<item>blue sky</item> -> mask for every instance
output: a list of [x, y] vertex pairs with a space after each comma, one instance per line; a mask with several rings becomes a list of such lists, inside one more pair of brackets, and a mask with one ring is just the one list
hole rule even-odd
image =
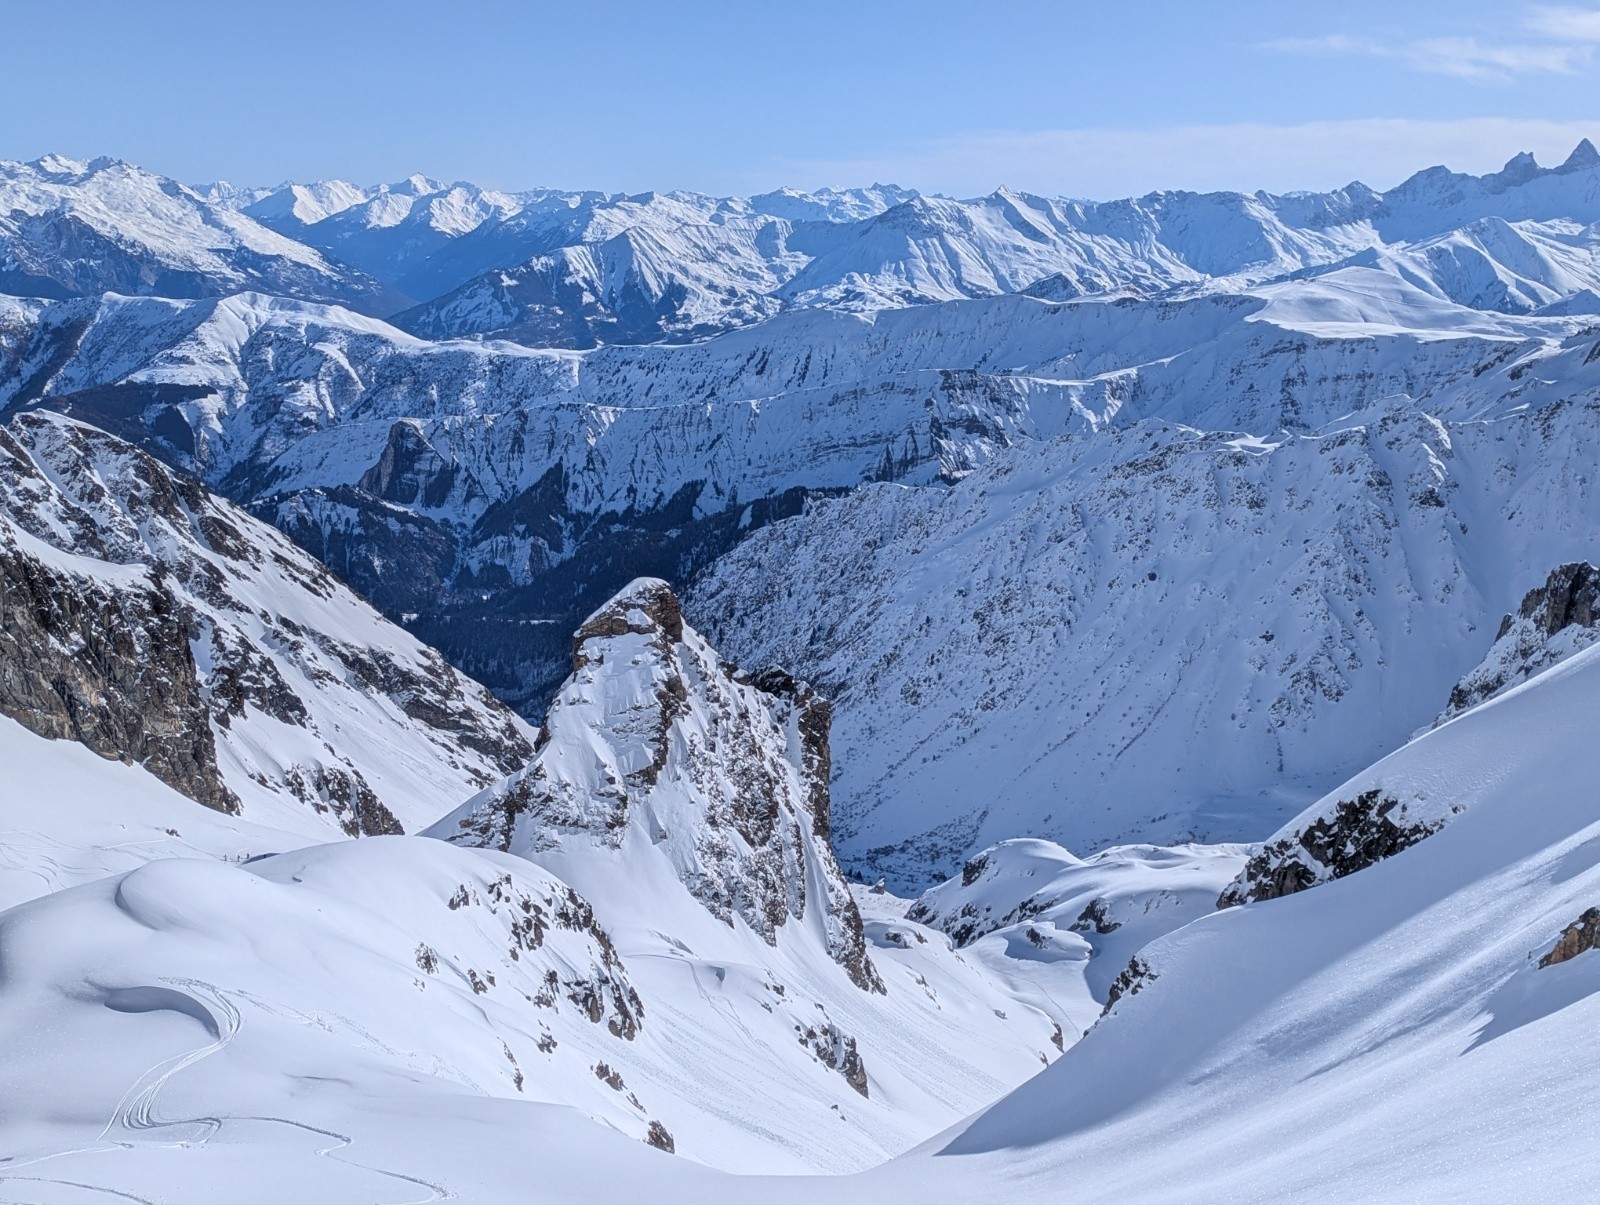
[[885, 181], [970, 196], [1002, 184], [1043, 193], [1106, 197], [1159, 188], [1331, 187], [1359, 177], [1381, 188], [1433, 162], [1481, 172], [1524, 148], [1557, 162], [1583, 134], [1600, 137], [1600, 0], [1541, 5], [1508, 0], [1344, 0], [1337, 4], [1276, 0], [1034, 0], [790, 0], [590, 0], [586, 2], [277, 0], [261, 3], [0, 0], [8, 51], [0, 82], [0, 158], [112, 154], [187, 180], [396, 179], [415, 171], [502, 187], [691, 188], [719, 192]]

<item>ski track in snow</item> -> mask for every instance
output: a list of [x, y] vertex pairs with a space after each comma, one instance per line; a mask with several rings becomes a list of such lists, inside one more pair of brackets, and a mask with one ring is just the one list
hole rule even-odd
[[353, 1168], [423, 1188], [430, 1194], [424, 1197], [374, 1201], [374, 1205], [420, 1205], [455, 1198], [456, 1194], [443, 1186], [421, 1178], [343, 1158], [339, 1153], [356, 1144], [353, 1136], [292, 1119], [265, 1115], [236, 1115], [167, 1120], [156, 1115], [160, 1095], [176, 1075], [228, 1047], [242, 1028], [242, 1014], [229, 997], [234, 994], [214, 985], [189, 978], [163, 978], [163, 982], [206, 995], [213, 1007], [207, 1010], [219, 1035], [204, 1046], [160, 1061], [137, 1078], [124, 1095], [93, 1145], [40, 1155], [7, 1168], [0, 1159], [0, 1184], [17, 1181], [64, 1186], [149, 1205], [158, 1205], [154, 1200], [121, 1190], [75, 1181], [13, 1174], [13, 1170], [73, 1156], [132, 1150], [141, 1143], [111, 1137], [118, 1131], [136, 1133], [192, 1126], [203, 1128], [198, 1140], [185, 1138], [159, 1144], [181, 1148], [206, 1146], [229, 1122], [255, 1122], [287, 1126], [335, 1141], [314, 1151], [317, 1156], [332, 1159]]

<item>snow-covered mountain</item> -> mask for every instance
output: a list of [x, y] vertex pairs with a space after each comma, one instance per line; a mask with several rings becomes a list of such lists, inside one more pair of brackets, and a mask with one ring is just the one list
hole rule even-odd
[[[418, 287], [412, 276], [436, 253], [488, 222], [518, 213], [522, 203], [517, 197], [465, 183], [445, 185], [418, 174], [405, 180], [360, 191], [339, 181], [309, 185], [286, 185], [244, 207], [242, 212], [284, 235], [302, 241], [337, 260], [367, 272], [409, 296]], [[432, 296], [434, 291], [423, 286], [422, 296]]]
[[[1481, 308], [1526, 311], [1592, 286], [1597, 274], [1593, 226], [1600, 218], [1600, 157], [1586, 141], [1559, 168], [1543, 169], [1522, 155], [1499, 173], [1477, 178], [1431, 168], [1383, 195], [1357, 184], [1329, 194], [1156, 193], [1102, 204], [1046, 198], [1001, 189], [986, 197], [961, 201], [874, 188], [851, 207], [818, 193], [806, 207], [765, 197], [714, 201], [683, 194], [629, 198], [543, 198], [498, 227], [481, 226], [462, 242], [498, 243], [494, 259], [475, 279], [445, 293], [447, 276], [397, 281], [406, 291], [441, 295], [398, 319], [402, 327], [430, 337], [499, 335], [546, 346], [693, 338], [759, 320], [783, 305], [871, 310], [1024, 291], [1052, 299], [1239, 286], [1339, 262], [1375, 262], [1410, 279], [1427, 279], [1437, 295]], [[517, 262], [511, 230], [538, 230], [544, 245], [522, 242], [532, 258]], [[550, 202], [568, 205], [570, 218], [558, 226], [549, 217]]]
[[1596, 1025], [1600, 968], [1587, 915], [1600, 888], [1592, 782], [1600, 766], [1592, 734], [1600, 712], [1600, 660], [1593, 648], [1427, 734], [1336, 789], [1327, 803], [1368, 792], [1451, 805], [1459, 814], [1438, 833], [1357, 873], [1292, 896], [1212, 914], [1151, 944], [1142, 954], [1149, 972], [1063, 1060], [969, 1124], [918, 1154], [850, 1183], [849, 1192], [884, 1200], [918, 1200], [933, 1192], [1053, 1201], [1065, 1175], [1084, 1199], [1178, 1201], [1201, 1199], [1493, 1199], [1513, 1195], [1553, 1201], [1588, 1190], [1582, 1133], [1600, 1108], [1600, 1072], [1585, 1036]]
[[687, 894], [726, 925], [738, 919], [771, 944], [792, 921], [810, 931], [820, 949], [864, 992], [884, 989], [867, 953], [861, 919], [828, 845], [831, 708], [809, 688], [775, 669], [749, 678], [725, 666], [700, 636], [684, 623], [679, 602], [665, 581], [641, 578], [584, 622], [575, 636], [574, 675], [558, 691], [540, 735], [541, 749], [528, 767], [476, 797], [429, 830], [430, 835], [546, 861], [587, 892], [630, 895], [623, 915], [652, 915], [664, 906], [651, 896]]
[[[267, 238], [345, 279], [340, 289], [279, 275], [254, 284], [306, 299], [347, 301], [368, 312], [394, 314], [408, 297], [418, 304], [396, 317], [399, 326], [429, 338], [503, 336], [541, 347], [689, 340], [761, 321], [786, 308], [819, 306], [864, 311], [1026, 291], [1048, 299], [1227, 290], [1345, 263], [1373, 265], [1459, 303], [1520, 313], [1560, 302], [1597, 282], [1594, 224], [1600, 221], [1600, 154], [1585, 140], [1560, 167], [1545, 169], [1525, 154], [1483, 178], [1432, 168], [1381, 194], [1359, 184], [1323, 194], [1161, 192], [1103, 203], [1041, 197], [1004, 189], [969, 201], [921, 195], [891, 186], [722, 198], [686, 192], [614, 194], [543, 189], [513, 194], [463, 182], [447, 185], [421, 175], [369, 189], [338, 180], [255, 189], [213, 185], [197, 191], [116, 164], [115, 181], [58, 157], [8, 167], [13, 192], [47, 193], [65, 213], [83, 210], [107, 230], [196, 259], [217, 239], [196, 232], [192, 218], [146, 199], [152, 187], [206, 210], [206, 224], [251, 231], [250, 248]], [[147, 272], [101, 280], [97, 288], [191, 296], [196, 286], [156, 288]], [[357, 287], [357, 277], [387, 287], [382, 297]], [[63, 296], [59, 284], [11, 290]], [[219, 269], [199, 294], [218, 292]], [[48, 244], [27, 261], [50, 261]]]
[[[759, 933], [711, 917], [672, 955], [636, 948], [646, 934], [664, 952], [688, 910], [638, 915], [628, 935], [551, 872], [512, 855], [423, 838], [378, 838], [228, 865], [202, 859], [158, 861], [0, 914], [9, 972], [0, 990], [2, 1032], [49, 1040], [8, 1041], [0, 1098], [19, 1102], [0, 1179], [37, 1192], [102, 1190], [196, 1198], [224, 1179], [234, 1200], [265, 1202], [298, 1192], [344, 1201], [391, 1193], [524, 1200], [531, 1159], [543, 1190], [575, 1202], [606, 1201], [644, 1182], [656, 1200], [813, 1202], [847, 1196], [906, 1203], [944, 1194], [1053, 1202], [1067, 1181], [1086, 1199], [1481, 1198], [1485, 1193], [1562, 1200], [1583, 1184], [1600, 1070], [1586, 1053], [1597, 993], [1593, 782], [1600, 661], [1592, 647], [1421, 737], [1340, 786], [1307, 814], [1368, 793], [1453, 804], [1455, 817], [1438, 832], [1314, 890], [1213, 912], [1187, 902], [1238, 862], [1236, 851], [1138, 851], [1083, 862], [1037, 843], [1001, 846], [927, 900], [986, 917], [1025, 905], [1014, 969], [1046, 964], [1068, 934], [1046, 933], [1083, 898], [1082, 933], [1108, 939], [1169, 903], [1185, 922], [1141, 946], [1104, 1015], [1060, 1059], [968, 1121], [898, 1158], [846, 1179], [782, 1175], [790, 1142], [841, 1153], [886, 1110], [934, 1097], [871, 1069], [866, 1097], [817, 1057], [840, 1046], [777, 1040], [813, 983], [764, 975], [719, 951], [703, 962], [696, 943], [723, 932], [770, 952]], [[968, 960], [938, 955], [940, 933], [904, 919], [883, 925], [872, 956], [900, 1010], [874, 1024], [841, 1014], [848, 1003], [887, 1001], [850, 983], [824, 1004], [829, 1023], [877, 1038], [938, 1034], [911, 1066], [924, 1075], [977, 1056], [983, 1006], [951, 1010], [982, 982], [1003, 929], [967, 947]], [[75, 748], [0, 726], [21, 766]], [[1148, 908], [1116, 895], [1140, 878], [1156, 888]], [[572, 689], [593, 699], [622, 695], [590, 686], [581, 666]], [[596, 635], [609, 654], [643, 633]], [[630, 658], [590, 663], [630, 678]], [[724, 1177], [715, 1165], [770, 1174]]]
[[[1140, 1199], [1581, 1195], [1597, 1100], [1585, 1043], [1598, 978], [1593, 729], [1600, 707], [1594, 482], [1600, 459], [1600, 155], [1586, 142], [1558, 169], [1522, 156], [1484, 178], [1429, 169], [1387, 193], [1181, 194], [1093, 204], [1001, 192], [964, 202], [884, 187], [748, 197], [492, 191], [465, 184], [182, 186], [113, 162], [3, 165], [0, 229], [18, 295], [0, 297], [0, 825], [0, 1179], [18, 1199], [241, 1199], [694, 1200]], [[451, 662], [542, 721], [532, 731]]]
[[101, 755], [140, 764], [161, 781], [208, 807], [272, 827], [321, 835], [388, 833], [421, 827], [472, 790], [519, 766], [531, 751], [526, 727], [473, 682], [381, 617], [283, 536], [114, 437], [54, 414], [19, 415], [0, 431], [0, 712], [44, 736], [77, 740]]
[[25, 296], [56, 298], [96, 296], [106, 292], [173, 297], [214, 297], [253, 288], [290, 296], [349, 304], [359, 309], [386, 312], [394, 308], [395, 296], [375, 279], [327, 259], [304, 243], [285, 237], [188, 186], [114, 159], [100, 158], [87, 163], [49, 155], [28, 163], [0, 161], [0, 291]]

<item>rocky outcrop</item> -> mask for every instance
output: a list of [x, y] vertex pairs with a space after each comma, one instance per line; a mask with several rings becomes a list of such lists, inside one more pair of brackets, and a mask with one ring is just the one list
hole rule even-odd
[[428, 510], [437, 510], [453, 504], [467, 506], [484, 501], [483, 493], [469, 473], [455, 461], [444, 456], [427, 440], [417, 420], [400, 420], [393, 424], [379, 460], [358, 481], [359, 488], [386, 502]]
[[669, 1154], [675, 1153], [675, 1142], [669, 1131], [663, 1126], [659, 1120], [652, 1119], [649, 1124], [645, 1141], [650, 1145]]
[[796, 1026], [799, 1041], [825, 1066], [839, 1073], [854, 1090], [864, 1097], [869, 1097], [869, 1085], [866, 1071], [854, 1037], [845, 1033], [834, 1023], [827, 1021], [820, 1025]]
[[94, 428], [44, 412], [19, 415], [0, 431], [0, 712], [46, 736], [78, 740], [102, 755], [138, 762], [177, 790], [208, 806], [236, 814], [272, 797], [297, 804], [347, 835], [396, 833], [436, 812], [440, 800], [478, 788], [526, 761], [533, 749], [519, 722], [483, 690], [366, 607], [324, 568], [281, 536], [130, 445]]
[[[1217, 900], [1219, 908], [1276, 898], [1355, 872], [1398, 853], [1440, 830], [1461, 809], [1451, 804], [1403, 802], [1375, 787], [1298, 819], [1263, 846]], [[1456, 684], [1435, 726], [1500, 695], [1600, 639], [1600, 567], [1576, 561], [1558, 566], [1541, 586], [1527, 593], [1516, 613], [1503, 617], [1493, 645], [1479, 666]]]
[[1562, 963], [1600, 946], [1600, 908], [1588, 908], [1576, 921], [1564, 929], [1552, 949], [1541, 958], [1538, 965], [1543, 968]]
[[1083, 909], [1069, 928], [1075, 932], [1084, 933], [1092, 931], [1100, 935], [1107, 935], [1122, 927], [1120, 922], [1109, 918], [1107, 902], [1103, 899], [1097, 898], [1090, 901]]
[[1481, 663], [1452, 689], [1447, 707], [1435, 723], [1441, 723], [1466, 710], [1500, 694], [1600, 639], [1600, 568], [1585, 562], [1566, 563], [1552, 571], [1544, 584], [1526, 593], [1517, 612], [1502, 619], [1495, 641]]
[[1269, 840], [1218, 898], [1218, 908], [1278, 898], [1360, 871], [1400, 852], [1442, 828], [1448, 817], [1419, 811], [1374, 787], [1349, 800], [1340, 800], [1309, 818], [1303, 817], [1292, 824], [1291, 830]]
[[1144, 957], [1135, 955], [1113, 981], [1109, 989], [1106, 1002], [1102, 1011], [1102, 1016], [1109, 1012], [1118, 1001], [1126, 996], [1134, 996], [1159, 977]]
[[789, 923], [819, 917], [828, 953], [863, 990], [883, 990], [867, 951], [861, 918], [828, 844], [828, 707], [814, 691], [778, 670], [750, 676], [727, 664], [684, 622], [679, 601], [665, 581], [640, 578], [582, 623], [574, 637], [573, 672], [552, 703], [533, 764], [473, 799], [429, 832], [453, 841], [496, 848], [534, 858], [578, 843], [602, 847], [622, 859], [647, 846], [669, 862], [672, 873], [704, 908], [730, 927], [737, 918], [772, 945]]

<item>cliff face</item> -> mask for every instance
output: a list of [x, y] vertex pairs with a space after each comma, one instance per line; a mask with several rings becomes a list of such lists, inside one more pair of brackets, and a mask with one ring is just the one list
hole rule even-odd
[[160, 779], [207, 807], [301, 825], [331, 824], [348, 835], [400, 832], [525, 761], [532, 751], [523, 727], [478, 686], [384, 620], [286, 539], [114, 436], [53, 415], [27, 413], [0, 430], [0, 711], [43, 736], [77, 740], [102, 755], [141, 763]]
[[867, 951], [861, 918], [828, 844], [828, 704], [781, 670], [748, 676], [722, 660], [684, 621], [679, 601], [665, 582], [640, 578], [585, 620], [574, 637], [573, 674], [556, 694], [535, 760], [525, 769], [473, 799], [430, 831], [458, 843], [491, 847], [533, 858], [595, 846], [624, 862], [639, 856], [676, 879], [705, 910], [730, 927], [737, 918], [771, 945], [789, 924], [820, 936], [828, 953], [862, 989], [882, 990]]
[[241, 810], [238, 798], [221, 780], [207, 709], [191, 650], [192, 619], [153, 578], [110, 584], [69, 573], [26, 550], [13, 529], [0, 533], [0, 711], [45, 737], [77, 740], [102, 756], [141, 763], [162, 781], [203, 804], [232, 814]]

